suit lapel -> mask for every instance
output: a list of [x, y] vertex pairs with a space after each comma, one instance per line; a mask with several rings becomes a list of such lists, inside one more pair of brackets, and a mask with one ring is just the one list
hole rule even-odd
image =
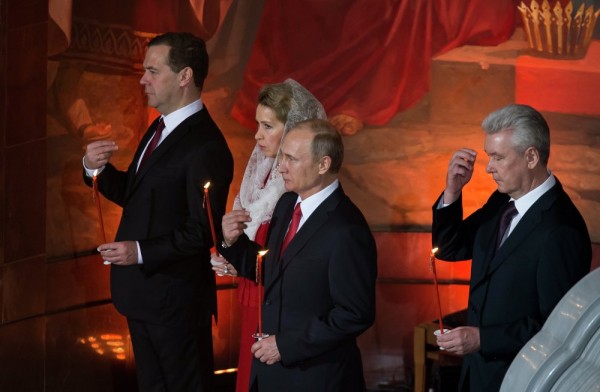
[[153, 153], [137, 171], [137, 164], [141, 156], [143, 150], [153, 135], [159, 120], [155, 120], [150, 128], [152, 132], [148, 131], [141, 140], [133, 161], [129, 169], [129, 176], [126, 195], [126, 199], [133, 193], [150, 169], [174, 146], [192, 129], [191, 125], [198, 121], [200, 115], [205, 109], [189, 117], [176, 127], [156, 148]]
[[290, 193], [290, 195], [285, 202], [283, 209], [284, 212], [274, 228], [272, 235], [273, 237], [269, 242], [272, 246], [270, 253], [272, 250], [271, 256], [274, 261], [278, 264], [281, 257], [281, 247], [290, 222], [292, 218], [293, 212], [294, 207], [296, 203], [298, 197], [296, 193]]
[[489, 246], [485, 246], [482, 250], [484, 252], [483, 263], [472, 263], [472, 267], [471, 286], [474, 287], [478, 285], [486, 277], [489, 272], [492, 261], [497, 256], [495, 246], [491, 244], [495, 244], [497, 240], [500, 212], [489, 223], [481, 227], [480, 231], [478, 234], [478, 242], [484, 244], [490, 244]]
[[[533, 231], [541, 224], [543, 212], [550, 208], [557, 198], [562, 189], [558, 179], [556, 185], [538, 199], [529, 209], [521, 219], [518, 224], [499, 249], [494, 252], [494, 246], [489, 246], [486, 252], [485, 262], [482, 269], [477, 273], [472, 286], [475, 287], [485, 280], [499, 268], [508, 257], [522, 242]], [[498, 229], [501, 212], [498, 212], [498, 216], [491, 222], [495, 226], [490, 226], [485, 234], [489, 244], [495, 244], [496, 238], [498, 234]]]
[[313, 235], [317, 233], [321, 227], [327, 223], [330, 215], [335, 209], [344, 195], [341, 184], [331, 195], [324, 200], [310, 216], [298, 231], [283, 253], [279, 255], [281, 245], [289, 223], [291, 219], [296, 199], [293, 199], [289, 204], [283, 217], [282, 224], [278, 226], [277, 232], [272, 243], [277, 244], [276, 249], [276, 261], [271, 270], [271, 277], [269, 287], [265, 288], [266, 293], [280, 279], [283, 273], [290, 263], [297, 261], [296, 255], [305, 247]]
[[145, 147], [149, 142], [153, 135], [156, 130], [160, 117], [155, 119], [141, 139], [139, 143], [131, 163], [130, 164], [128, 170], [128, 174], [125, 195], [125, 199], [127, 199], [131, 193], [135, 180], [137, 168], [137, 164], [141, 158], [141, 155]]

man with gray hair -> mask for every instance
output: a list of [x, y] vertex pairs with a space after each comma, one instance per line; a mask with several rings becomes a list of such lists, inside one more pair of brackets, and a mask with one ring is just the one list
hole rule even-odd
[[508, 367], [523, 345], [538, 332], [557, 303], [572, 286], [589, 271], [591, 262], [591, 242], [584, 220], [556, 177], [547, 169], [550, 150], [550, 138], [549, 127], [541, 114], [528, 105], [511, 104], [492, 113], [483, 121], [482, 127], [486, 133], [484, 149], [489, 158], [486, 170], [492, 176], [498, 187], [483, 206], [463, 220], [462, 190], [471, 179], [477, 155], [475, 150], [463, 148], [454, 153], [449, 163], [445, 190], [433, 206], [432, 243], [439, 248], [438, 257], [446, 261], [472, 260], [467, 326], [458, 327], [438, 337], [438, 345], [450, 353], [464, 356], [459, 391], [498, 391]]

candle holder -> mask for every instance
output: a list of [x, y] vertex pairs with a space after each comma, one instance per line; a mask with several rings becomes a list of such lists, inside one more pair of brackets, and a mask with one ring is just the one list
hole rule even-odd
[[258, 341], [259, 341], [266, 338], [270, 336], [269, 334], [263, 333], [255, 333], [251, 335], [253, 336], [252, 337]]
[[263, 332], [262, 321], [262, 305], [264, 292], [263, 291], [264, 287], [263, 282], [263, 275], [262, 271], [263, 257], [269, 250], [263, 250], [258, 252], [257, 256], [256, 265], [256, 282], [258, 286], [258, 299], [259, 297], [258, 306], [258, 332], [253, 334], [252, 337], [258, 341], [266, 338], [270, 335]]

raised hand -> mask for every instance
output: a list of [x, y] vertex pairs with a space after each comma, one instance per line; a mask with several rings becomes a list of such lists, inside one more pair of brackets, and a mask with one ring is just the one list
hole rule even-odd
[[464, 186], [471, 180], [474, 169], [474, 165], [476, 160], [477, 152], [471, 149], [463, 148], [454, 153], [450, 161], [448, 168], [446, 183], [446, 188], [444, 191], [444, 204], [450, 204], [458, 199]]
[[224, 240], [226, 245], [230, 246], [234, 244], [247, 226], [245, 222], [249, 222], [252, 220], [248, 211], [242, 210], [233, 210], [223, 216], [222, 221], [222, 231]]
[[98, 140], [100, 141], [95, 141], [89, 144], [85, 147], [85, 153], [84, 160], [85, 166], [89, 169], [97, 169], [107, 164], [112, 156], [113, 152], [118, 150], [118, 147], [115, 141], [109, 140]]

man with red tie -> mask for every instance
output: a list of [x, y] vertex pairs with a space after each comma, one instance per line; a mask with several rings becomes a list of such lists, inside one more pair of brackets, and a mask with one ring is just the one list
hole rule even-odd
[[[365, 391], [365, 386], [360, 352], [355, 338], [373, 324], [375, 313], [376, 249], [374, 239], [362, 214], [344, 193], [337, 177], [343, 160], [343, 144], [340, 135], [326, 120], [306, 120], [289, 131], [282, 142], [279, 170], [282, 174], [287, 192], [280, 199], [273, 213], [267, 241], [268, 252], [264, 259], [263, 332], [270, 335], [251, 346], [254, 357], [251, 378], [251, 391]], [[248, 239], [243, 230], [250, 217], [244, 210], [224, 216], [221, 252], [234, 266], [240, 275], [254, 279], [256, 272], [256, 256], [260, 246]]]
[[111, 264], [111, 292], [114, 305], [127, 319], [133, 346], [140, 391], [212, 391], [213, 361], [211, 325], [212, 315], [216, 313], [216, 285], [210, 262], [211, 236], [207, 214], [202, 205], [204, 194], [203, 183], [211, 182], [211, 205], [215, 216], [223, 215], [233, 171], [233, 159], [224, 137], [210, 116], [200, 97], [208, 69], [208, 57], [204, 41], [188, 33], [167, 33], [150, 40], [143, 65], [145, 71], [140, 82], [148, 96], [148, 103], [162, 114], [151, 125], [141, 141], [128, 169], [122, 172], [108, 162], [118, 147], [112, 139], [89, 143], [83, 160], [85, 181], [89, 186], [94, 169], [98, 171], [98, 188], [103, 195], [123, 208], [122, 216], [114, 242], [99, 245], [98, 249], [105, 261]]

